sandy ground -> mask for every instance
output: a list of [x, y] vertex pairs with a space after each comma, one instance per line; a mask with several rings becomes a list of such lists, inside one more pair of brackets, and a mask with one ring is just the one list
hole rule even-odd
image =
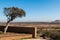
[[30, 34], [11, 34], [9, 35], [0, 35], [0, 40], [20, 40], [22, 38], [28, 38], [33, 36]]
[[41, 37], [36, 37], [38, 38], [34, 38], [28, 39], [30, 38], [24, 39], [21, 40], [46, 40], [48, 39], [44, 39]]

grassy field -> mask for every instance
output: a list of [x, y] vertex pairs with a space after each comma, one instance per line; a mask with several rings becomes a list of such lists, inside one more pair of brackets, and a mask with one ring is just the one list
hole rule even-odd
[[55, 27], [57, 28], [52, 28], [44, 29], [46, 28], [42, 29], [44, 28], [38, 28], [38, 36], [40, 36], [44, 34], [46, 37], [49, 37], [55, 40], [60, 40], [60, 27]]
[[[39, 37], [44, 34], [47, 34], [44, 36], [54, 38], [54, 40], [60, 40], [60, 31], [60, 27], [51, 27], [47, 28], [38, 28], [38, 32], [37, 32]], [[0, 30], [0, 35], [5, 35], [7, 34], [3, 34], [2, 30], [1, 32]], [[8, 32], [7, 32], [8, 35], [12, 33]], [[11, 34], [16, 34], [14, 32]], [[58, 28], [59, 30], [57, 30]], [[53, 29], [53, 30], [52, 31], [52, 29]]]

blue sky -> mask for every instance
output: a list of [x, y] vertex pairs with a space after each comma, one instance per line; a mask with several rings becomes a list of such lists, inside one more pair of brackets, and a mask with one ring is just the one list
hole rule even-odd
[[3, 12], [5, 7], [14, 7], [12, 6], [24, 9], [26, 12], [26, 17], [18, 18], [17, 17], [14, 21], [13, 19], [13, 22], [31, 22], [33, 21], [35, 22], [39, 21], [37, 22], [46, 21], [44, 22], [48, 21], [47, 22], [56, 20], [60, 20], [60, 0], [0, 0], [0, 21], [5, 22], [7, 21], [7, 17], [5, 16]]

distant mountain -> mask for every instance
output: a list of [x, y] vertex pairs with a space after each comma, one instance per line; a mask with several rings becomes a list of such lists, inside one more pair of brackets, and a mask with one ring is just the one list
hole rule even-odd
[[52, 22], [50, 23], [60, 23], [60, 20], [56, 20]]
[[[48, 22], [12, 22], [9, 24], [60, 24], [60, 20], [54, 20], [56, 21]], [[0, 22], [0, 24], [6, 24], [6, 22]]]

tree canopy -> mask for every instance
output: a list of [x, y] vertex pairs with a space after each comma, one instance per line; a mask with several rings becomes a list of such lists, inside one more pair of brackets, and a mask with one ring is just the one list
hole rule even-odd
[[22, 9], [20, 9], [16, 7], [12, 7], [8, 8], [4, 8], [4, 13], [8, 19], [8, 23], [9, 22], [13, 20], [18, 17], [22, 17], [25, 16], [25, 11]]

